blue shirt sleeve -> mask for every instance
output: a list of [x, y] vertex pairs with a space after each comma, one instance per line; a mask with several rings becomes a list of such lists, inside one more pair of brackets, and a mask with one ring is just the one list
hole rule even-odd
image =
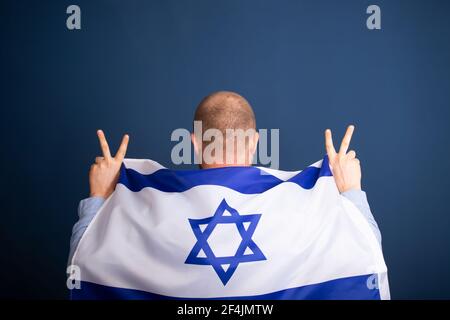
[[78, 213], [79, 219], [73, 227], [70, 242], [69, 265], [71, 264], [71, 260], [80, 240], [86, 229], [90, 223], [105, 201], [105, 199], [100, 197], [91, 197], [80, 201], [78, 209]]
[[377, 224], [371, 212], [371, 210], [367, 200], [367, 197], [365, 192], [361, 190], [352, 189], [341, 194], [353, 203], [361, 212], [368, 222], [378, 241], [381, 247], [381, 233]]

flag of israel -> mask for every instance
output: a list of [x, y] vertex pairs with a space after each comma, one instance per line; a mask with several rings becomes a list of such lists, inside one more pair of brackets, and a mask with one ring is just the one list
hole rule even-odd
[[387, 271], [380, 246], [367, 221], [355, 206], [339, 194], [326, 157], [302, 171], [290, 172], [254, 167], [234, 167], [184, 171], [167, 169], [154, 161], [125, 159], [115, 191], [104, 204], [85, 232], [73, 257], [72, 264], [79, 267], [81, 279], [81, 289], [73, 289], [71, 293], [73, 299], [197, 299], [211, 298], [232, 299], [389, 299]]

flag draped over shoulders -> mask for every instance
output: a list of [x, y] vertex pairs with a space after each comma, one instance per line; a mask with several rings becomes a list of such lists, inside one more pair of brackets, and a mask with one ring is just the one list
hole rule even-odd
[[125, 159], [115, 191], [106, 201], [85, 232], [72, 259], [72, 264], [79, 267], [81, 280], [80, 289], [71, 289], [72, 299], [389, 299], [387, 271], [380, 246], [368, 223], [356, 207], [339, 193], [326, 158], [300, 171], [291, 172], [255, 167], [230, 167], [200, 170], [170, 170], [151, 160]]

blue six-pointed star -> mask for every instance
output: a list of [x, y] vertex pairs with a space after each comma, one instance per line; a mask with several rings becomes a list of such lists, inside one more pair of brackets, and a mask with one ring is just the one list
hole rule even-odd
[[[240, 215], [236, 209], [230, 207], [224, 199], [223, 199], [212, 217], [201, 219], [189, 219], [190, 224], [197, 240], [193, 248], [185, 261], [186, 264], [207, 265], [211, 265], [225, 286], [236, 270], [239, 264], [247, 262], [266, 260], [266, 258], [260, 249], [252, 239], [253, 234], [259, 221], [261, 214]], [[209, 237], [218, 224], [235, 224], [238, 230], [242, 240], [234, 256], [216, 257], [208, 242]], [[199, 253], [203, 250], [205, 256], [199, 257]], [[203, 231], [199, 226], [206, 225]], [[227, 211], [230, 215], [224, 215]], [[252, 252], [248, 253], [247, 248]], [[224, 266], [229, 266], [225, 270]]]

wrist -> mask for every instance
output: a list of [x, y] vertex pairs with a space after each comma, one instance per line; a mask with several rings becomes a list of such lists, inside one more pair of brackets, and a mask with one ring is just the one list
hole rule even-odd
[[346, 192], [354, 190], [355, 191], [361, 191], [362, 189], [360, 184], [357, 185], [347, 186], [343, 188], [340, 190], [339, 190], [341, 194]]
[[353, 189], [349, 189], [339, 194], [344, 195], [352, 195], [365, 194], [365, 191], [361, 190], [363, 189], [359, 189], [351, 188]]
[[108, 194], [104, 192], [100, 192], [92, 191], [91, 193], [90, 191], [89, 197], [92, 198], [100, 198], [105, 199], [109, 197], [109, 194]]

